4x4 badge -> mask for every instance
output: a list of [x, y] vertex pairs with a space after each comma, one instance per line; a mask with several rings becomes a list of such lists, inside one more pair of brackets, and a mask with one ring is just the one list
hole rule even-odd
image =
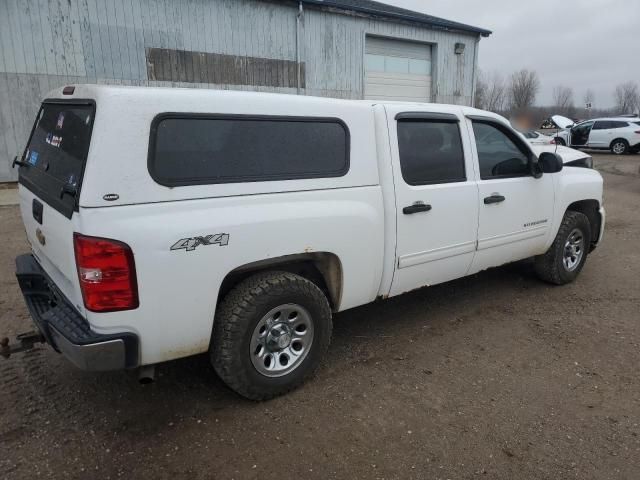
[[215, 245], [224, 246], [228, 245], [229, 239], [229, 234], [224, 233], [222, 234], [217, 234], [185, 238], [181, 239], [171, 246], [170, 251], [184, 249], [187, 251], [192, 251], [200, 245]]

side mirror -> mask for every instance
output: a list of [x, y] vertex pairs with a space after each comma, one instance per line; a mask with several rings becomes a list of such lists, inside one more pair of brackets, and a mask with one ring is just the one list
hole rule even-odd
[[560, 172], [563, 168], [564, 164], [562, 158], [557, 153], [551, 152], [542, 152], [538, 159], [538, 163], [541, 167], [541, 171], [545, 173], [555, 173]]

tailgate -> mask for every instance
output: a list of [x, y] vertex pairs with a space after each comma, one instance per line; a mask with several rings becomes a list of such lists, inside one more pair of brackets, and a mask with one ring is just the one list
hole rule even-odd
[[61, 292], [76, 306], [81, 306], [83, 302], [79, 291], [73, 245], [74, 226], [77, 221], [77, 203], [89, 147], [95, 110], [94, 103], [87, 101], [48, 100], [43, 103], [38, 113], [30, 139], [22, 158], [19, 173], [19, 192], [21, 215], [32, 250], [42, 267], [55, 283]]

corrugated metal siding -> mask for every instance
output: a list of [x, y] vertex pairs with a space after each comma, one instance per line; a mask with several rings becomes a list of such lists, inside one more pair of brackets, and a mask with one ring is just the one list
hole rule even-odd
[[[235, 89], [297, 93], [295, 88], [285, 87], [158, 81], [148, 80], [146, 49], [166, 49], [290, 61], [296, 61], [296, 3], [253, 0], [58, 0], [0, 0], [0, 181], [16, 179], [16, 172], [10, 169], [10, 159], [23, 148], [40, 101], [49, 90], [69, 83], [93, 83]], [[304, 94], [350, 98], [363, 98], [364, 78], [363, 56], [365, 35], [369, 34], [431, 43], [433, 47], [433, 96], [438, 103], [471, 104], [476, 36], [424, 28], [420, 26], [308, 8], [303, 16], [300, 54], [304, 67]], [[455, 42], [466, 43], [465, 55], [453, 55]]]

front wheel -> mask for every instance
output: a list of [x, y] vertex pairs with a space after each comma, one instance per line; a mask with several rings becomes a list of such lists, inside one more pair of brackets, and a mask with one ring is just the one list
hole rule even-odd
[[321, 289], [312, 282], [300, 276], [286, 272], [275, 271], [257, 274], [246, 279], [231, 290], [221, 303], [216, 314], [211, 349], [211, 359], [214, 368], [222, 380], [232, 389], [244, 397], [254, 400], [264, 400], [286, 393], [303, 383], [317, 368], [329, 345], [332, 328], [331, 312], [327, 298]]
[[566, 211], [564, 217], [554, 242], [546, 253], [535, 258], [535, 269], [538, 276], [544, 281], [558, 285], [566, 284], [575, 280], [585, 264], [590, 245], [591, 229], [588, 218], [583, 213], [572, 211]]

